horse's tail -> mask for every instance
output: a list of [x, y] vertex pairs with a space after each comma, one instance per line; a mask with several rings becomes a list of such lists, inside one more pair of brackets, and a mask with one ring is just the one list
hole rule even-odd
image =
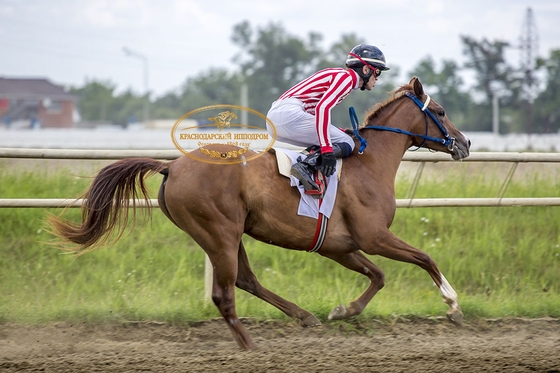
[[[148, 158], [133, 158], [121, 160], [105, 167], [98, 173], [90, 187], [83, 196], [82, 213], [82, 222], [77, 224], [53, 215], [47, 219], [52, 233], [68, 245], [63, 245], [64, 250], [78, 254], [82, 254], [91, 251], [104, 244], [113, 236], [115, 241], [119, 239], [125, 231], [128, 221], [128, 209], [132, 203], [132, 224], [136, 219], [137, 200], [143, 199], [147, 206], [150, 206], [148, 190], [145, 184], [145, 178], [159, 172], [165, 172], [169, 166], [168, 162], [163, 162]], [[116, 236], [112, 235], [117, 227], [118, 229]], [[147, 208], [147, 214], [151, 214], [151, 209]]]

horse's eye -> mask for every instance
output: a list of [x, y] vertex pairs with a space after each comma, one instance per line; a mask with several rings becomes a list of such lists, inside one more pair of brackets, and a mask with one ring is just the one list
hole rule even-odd
[[437, 115], [443, 118], [445, 115], [445, 111], [443, 110], [439, 111], [438, 112], [437, 114], [439, 114]]

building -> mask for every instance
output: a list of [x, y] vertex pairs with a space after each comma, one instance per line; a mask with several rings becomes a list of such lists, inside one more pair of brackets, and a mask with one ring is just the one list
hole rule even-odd
[[44, 128], [67, 127], [74, 127], [74, 113], [77, 96], [73, 95], [68, 92], [61, 86], [53, 84], [49, 80], [41, 78], [8, 78], [0, 77], [0, 124], [9, 127], [16, 123], [24, 122], [32, 128], [40, 127]]

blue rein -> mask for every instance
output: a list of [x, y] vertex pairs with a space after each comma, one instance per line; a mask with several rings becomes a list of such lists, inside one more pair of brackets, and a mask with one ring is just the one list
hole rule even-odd
[[[424, 139], [424, 142], [418, 147], [422, 147], [426, 141], [431, 141], [443, 144], [448, 147], [449, 150], [453, 150], [455, 142], [455, 138], [450, 137], [447, 131], [431, 111], [427, 107], [424, 103], [413, 94], [409, 92], [405, 92], [405, 96], [409, 98], [427, 115], [433, 120], [442, 132], [444, 136], [443, 138], [432, 137], [427, 135], [428, 129], [428, 120], [426, 116], [426, 135], [417, 134], [398, 128], [369, 125], [361, 128], [394, 132]], [[358, 125], [358, 119], [355, 111], [353, 107], [350, 107], [349, 112], [354, 134], [360, 142], [359, 154], [362, 154], [367, 146], [367, 141], [359, 134]]]

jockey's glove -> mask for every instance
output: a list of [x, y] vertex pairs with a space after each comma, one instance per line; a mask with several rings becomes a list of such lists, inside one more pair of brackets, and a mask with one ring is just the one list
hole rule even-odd
[[335, 173], [336, 167], [336, 158], [333, 152], [326, 152], [321, 154], [320, 161], [318, 168], [324, 175], [326, 177], [328, 177]]

